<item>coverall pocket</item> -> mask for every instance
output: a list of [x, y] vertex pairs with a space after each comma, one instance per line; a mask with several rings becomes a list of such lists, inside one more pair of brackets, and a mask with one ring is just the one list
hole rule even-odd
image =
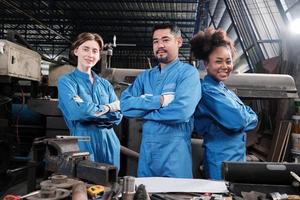
[[105, 93], [101, 93], [100, 96], [100, 102], [101, 100], [100, 104], [107, 104], [112, 102], [109, 102], [109, 95], [108, 95]]

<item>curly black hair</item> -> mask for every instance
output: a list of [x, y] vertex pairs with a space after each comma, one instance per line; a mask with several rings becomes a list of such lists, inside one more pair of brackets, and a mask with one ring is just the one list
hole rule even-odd
[[191, 47], [191, 51], [196, 59], [205, 60], [203, 61], [208, 61], [209, 56], [215, 48], [222, 46], [230, 48], [231, 54], [233, 57], [235, 53], [235, 50], [233, 42], [227, 35], [227, 34], [224, 30], [220, 29], [215, 29], [210, 27], [202, 31], [201, 31], [194, 35], [190, 42]]

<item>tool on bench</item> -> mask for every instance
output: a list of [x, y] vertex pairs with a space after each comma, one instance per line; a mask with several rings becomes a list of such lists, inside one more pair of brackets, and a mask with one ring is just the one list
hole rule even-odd
[[90, 186], [87, 190], [88, 195], [93, 198], [97, 198], [103, 195], [104, 193], [104, 187], [100, 185], [92, 185], [94, 186]]
[[19, 200], [24, 199], [26, 198], [37, 194], [41, 192], [39, 191], [35, 191], [33, 192], [32, 192], [28, 194], [22, 196], [16, 195], [6, 195], [3, 200]]

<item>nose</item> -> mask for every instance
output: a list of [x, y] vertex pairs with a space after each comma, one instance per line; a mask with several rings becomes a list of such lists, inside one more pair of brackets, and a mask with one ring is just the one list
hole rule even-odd
[[225, 69], [227, 69], [228, 68], [228, 64], [225, 62], [222, 63], [222, 68]]
[[159, 41], [158, 45], [159, 43], [159, 47], [164, 47], [164, 45], [163, 41]]
[[157, 42], [157, 46], [158, 48], [163, 47], [164, 47], [164, 42], [162, 40], [158, 40]]
[[87, 55], [90, 57], [94, 56], [93, 55], [93, 51], [91, 50], [89, 50]]

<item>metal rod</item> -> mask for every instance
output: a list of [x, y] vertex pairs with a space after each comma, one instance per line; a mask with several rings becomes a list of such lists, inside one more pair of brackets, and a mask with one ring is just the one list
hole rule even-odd
[[297, 174], [292, 171], [290, 171], [290, 174], [299, 182], [300, 182], [300, 178]]
[[61, 38], [70, 43], [72, 42], [67, 38], [61, 35], [61, 34], [50, 28], [35, 18], [23, 11], [16, 6], [7, 1], [4, 0], [4, 3], [9, 6], [14, 7], [12, 8], [16, 9], [16, 11], [28, 17], [35, 22], [48, 30], [54, 33]]
[[72, 189], [72, 200], [88, 200], [86, 187], [82, 181], [81, 183], [74, 185]]
[[125, 155], [133, 158], [137, 158], [138, 160], [139, 156], [139, 153], [136, 152], [126, 147], [122, 146], [121, 147], [121, 153]]

